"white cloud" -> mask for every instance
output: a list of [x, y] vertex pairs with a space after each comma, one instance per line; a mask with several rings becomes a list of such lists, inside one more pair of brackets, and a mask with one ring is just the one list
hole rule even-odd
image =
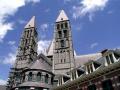
[[109, 0], [83, 0], [79, 2], [81, 3], [77, 6], [73, 6], [73, 10], [74, 14], [73, 12], [73, 18], [77, 19], [76, 18], [89, 14], [87, 15], [89, 15], [89, 19], [92, 20], [92, 16], [93, 17], [95, 12], [98, 11], [102, 10], [101, 11], [106, 7], [106, 6]]
[[44, 31], [48, 29], [49, 25], [46, 23], [43, 24], [39, 27]]
[[19, 22], [18, 23], [22, 24], [26, 24], [28, 22], [26, 21], [21, 19], [17, 21]]
[[[6, 56], [1, 60], [0, 61], [3, 61], [0, 63], [13, 65], [15, 62], [17, 53], [17, 49], [14, 45], [10, 48], [13, 50], [9, 53], [8, 54], [7, 56]], [[49, 46], [51, 41], [49, 40], [42, 40], [38, 41], [38, 55], [40, 53], [44, 53], [44, 55], [46, 51]]]
[[42, 40], [38, 41], [38, 53], [45, 53], [46, 50], [49, 46], [51, 41], [49, 40]]
[[3, 40], [3, 39], [7, 33], [8, 31], [13, 29], [13, 24], [12, 23], [8, 23], [2, 24], [4, 23], [0, 22], [0, 42], [4, 41]]
[[14, 45], [11, 46], [11, 51], [5, 56], [3, 56], [5, 57], [1, 60], [0, 61], [2, 61], [1, 63], [4, 64], [8, 64], [13, 65], [15, 63], [17, 51], [17, 47]]
[[92, 44], [91, 44], [90, 48], [92, 49], [96, 47], [97, 45], [98, 47], [98, 43], [96, 42]]
[[33, 3], [39, 3], [37, 2], [41, 0], [9, 0], [11, 1], [7, 0], [0, 0], [0, 41], [2, 41], [9, 30], [13, 30], [13, 25], [14, 27], [13, 22], [7, 22], [7, 18], [11, 16], [12, 15], [13, 15], [17, 12], [19, 8], [24, 6], [28, 3], [32, 2]]
[[5, 80], [0, 79], [0, 85], [6, 85], [7, 81]]
[[13, 41], [9, 41], [8, 43], [9, 45], [13, 45], [17, 42]]
[[13, 65], [16, 59], [16, 53], [9, 53], [7, 57], [5, 57], [4, 61], [3, 59], [3, 64], [8, 64]]
[[35, 4], [40, 2], [40, 0], [26, 0], [27, 2], [31, 2]]

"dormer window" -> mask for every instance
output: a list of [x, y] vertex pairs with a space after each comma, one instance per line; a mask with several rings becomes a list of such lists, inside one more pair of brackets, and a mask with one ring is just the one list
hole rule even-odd
[[72, 80], [75, 80], [76, 78], [76, 70], [72, 72]]
[[89, 73], [93, 72], [93, 68], [92, 64], [90, 64], [86, 66], [87, 72], [88, 73]]
[[63, 78], [60, 76], [58, 82], [58, 86], [62, 85]]
[[114, 60], [112, 54], [108, 55], [110, 56], [111, 63], [114, 63]]
[[118, 60], [120, 57], [120, 55], [117, 55], [119, 54], [114, 53], [115, 58]]
[[112, 54], [108, 54], [105, 58], [106, 58], [106, 65], [107, 65], [111, 64], [115, 62], [115, 58], [113, 54], [112, 52]]
[[88, 74], [94, 72], [101, 64], [96, 61], [90, 61], [84, 65], [86, 65], [86, 74]]
[[106, 60], [107, 64], [110, 64], [110, 61], [109, 56], [106, 56]]
[[118, 61], [120, 57], [120, 54], [115, 50], [109, 50], [105, 49], [107, 50], [102, 51], [102, 56], [105, 57], [105, 66], [109, 66], [108, 65]]

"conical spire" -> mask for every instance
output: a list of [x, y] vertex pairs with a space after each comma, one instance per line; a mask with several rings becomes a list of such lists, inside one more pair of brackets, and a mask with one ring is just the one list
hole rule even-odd
[[29, 22], [28, 22], [24, 28], [36, 27], [35, 26], [35, 16], [33, 16]]
[[56, 18], [56, 22], [64, 21], [65, 20], [69, 20], [64, 10], [61, 10], [59, 15], [57, 19]]

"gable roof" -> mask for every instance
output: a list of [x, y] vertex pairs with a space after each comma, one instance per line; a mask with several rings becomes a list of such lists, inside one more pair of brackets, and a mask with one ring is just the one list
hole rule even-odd
[[47, 71], [52, 72], [52, 67], [50, 63], [48, 62], [47, 58], [43, 58], [46, 57], [42, 54], [41, 54], [37, 57], [39, 57], [37, 60], [32, 63], [29, 67], [29, 69], [36, 69], [43, 70]]

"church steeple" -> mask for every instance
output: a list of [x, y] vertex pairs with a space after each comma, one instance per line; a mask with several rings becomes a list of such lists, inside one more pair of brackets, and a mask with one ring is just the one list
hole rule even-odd
[[71, 29], [70, 22], [65, 12], [63, 11], [65, 10], [61, 10], [59, 15], [57, 19], [56, 20], [55, 24], [54, 39], [54, 47], [53, 62], [53, 71], [55, 74], [59, 74], [63, 73], [64, 74], [69, 71], [73, 68], [74, 68], [74, 52], [72, 42], [72, 38]]
[[35, 26], [35, 16], [33, 16], [29, 22], [28, 22], [24, 28], [36, 27]]
[[56, 18], [56, 22], [65, 21], [65, 20], [69, 20], [64, 10], [61, 10], [59, 15], [57, 19]]
[[37, 55], [37, 33], [35, 25], [35, 16], [33, 16], [29, 22], [28, 22], [24, 28], [24, 30], [22, 34], [21, 41], [20, 39], [20, 44], [18, 48], [18, 52], [15, 64], [15, 68], [22, 68], [27, 67], [30, 63], [36, 59]]

